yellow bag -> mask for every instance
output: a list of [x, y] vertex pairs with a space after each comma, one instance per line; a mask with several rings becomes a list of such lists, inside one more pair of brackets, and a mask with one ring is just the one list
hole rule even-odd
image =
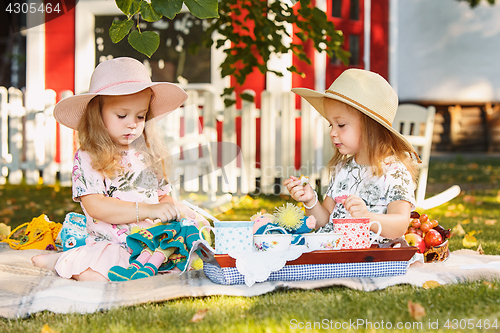
[[[46, 215], [42, 213], [39, 217], [33, 218], [31, 222], [22, 224], [12, 231], [7, 238], [1, 241], [8, 243], [11, 248], [18, 250], [34, 249], [49, 250], [56, 250], [55, 241], [62, 227], [62, 224], [50, 221]], [[19, 238], [21, 239], [12, 239], [11, 237], [19, 230], [24, 227], [26, 228], [24, 235]]]

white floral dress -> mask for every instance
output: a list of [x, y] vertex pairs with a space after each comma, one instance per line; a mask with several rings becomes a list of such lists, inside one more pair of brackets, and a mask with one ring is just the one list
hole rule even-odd
[[408, 201], [411, 205], [412, 211], [415, 207], [415, 199], [414, 195], [415, 185], [409, 172], [402, 162], [397, 162], [394, 158], [390, 157], [383, 162], [383, 175], [378, 177], [374, 175], [371, 166], [360, 165], [355, 162], [354, 158], [350, 159], [345, 165], [337, 167], [336, 171], [330, 182], [326, 195], [332, 198], [336, 203], [334, 208], [329, 218], [329, 222], [323, 227], [318, 230], [318, 232], [334, 232], [334, 226], [331, 219], [350, 218], [350, 214], [343, 205], [334, 198], [345, 197], [351, 194], [358, 196], [365, 201], [368, 211], [379, 214], [383, 214], [387, 213], [387, 206], [390, 202], [400, 200]]
[[[170, 185], [166, 183], [164, 179], [159, 180], [153, 172], [146, 167], [144, 157], [140, 152], [133, 150], [123, 152], [122, 164], [125, 168], [123, 172], [112, 178], [105, 177], [91, 167], [91, 159], [88, 153], [78, 150], [75, 155], [73, 170], [73, 200], [81, 203], [81, 196], [92, 194], [104, 194], [105, 196], [132, 202], [143, 202], [154, 204], [159, 202], [159, 196], [169, 193], [171, 189]], [[57, 262], [55, 268], [58, 274], [63, 277], [70, 278], [81, 273], [89, 268], [100, 273], [107, 278], [108, 269], [115, 265], [128, 266], [129, 262], [130, 251], [126, 245], [126, 236], [143, 228], [152, 227], [152, 223], [148, 221], [139, 221], [139, 223], [119, 224], [112, 224], [94, 219], [90, 216], [82, 205], [82, 209], [86, 216], [86, 224], [89, 235], [84, 246], [64, 252]]]

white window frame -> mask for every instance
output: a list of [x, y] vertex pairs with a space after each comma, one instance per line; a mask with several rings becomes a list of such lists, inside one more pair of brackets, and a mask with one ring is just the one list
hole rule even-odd
[[[88, 87], [92, 73], [95, 67], [95, 15], [118, 15], [122, 14], [116, 5], [114, 1], [98, 0], [79, 0], [76, 7], [75, 38], [75, 94], [84, 93], [88, 91]], [[223, 110], [223, 100], [219, 97], [223, 92], [224, 88], [230, 86], [230, 78], [221, 78], [220, 71], [220, 67], [225, 55], [221, 49], [216, 49], [214, 44], [211, 51], [211, 83], [202, 84], [201, 83], [182, 85], [183, 89], [193, 89], [206, 90], [215, 92], [216, 98], [215, 104], [216, 110]], [[183, 13], [188, 10], [184, 6]]]

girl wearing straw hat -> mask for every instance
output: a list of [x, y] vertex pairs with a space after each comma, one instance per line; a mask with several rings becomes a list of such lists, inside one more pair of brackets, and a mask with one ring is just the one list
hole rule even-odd
[[[415, 160], [421, 162], [413, 147], [402, 135], [391, 127], [398, 107], [398, 99], [396, 93], [383, 77], [375, 73], [359, 69], [348, 69], [341, 74], [324, 93], [304, 88], [296, 88], [291, 91], [301, 96], [315, 108], [330, 124], [330, 136], [334, 150], [334, 154], [328, 165], [331, 175], [331, 180], [323, 204], [318, 203], [318, 195], [308, 183], [304, 187], [298, 178], [293, 176], [285, 180], [284, 184], [294, 199], [303, 203], [307, 214], [315, 216], [317, 221], [316, 228], [320, 228], [318, 232], [334, 232], [334, 226], [330, 219], [368, 217], [372, 220], [380, 222], [382, 229], [381, 237], [392, 239], [403, 236], [407, 228], [411, 210], [415, 208], [414, 190], [417, 171]], [[373, 223], [371, 231], [377, 232], [378, 226]]]
[[[174, 201], [168, 194], [172, 188], [167, 182], [168, 152], [155, 128], [154, 118], [164, 116], [179, 107], [187, 98], [186, 92], [176, 85], [165, 82], [151, 82], [148, 71], [141, 62], [131, 58], [117, 58], [101, 62], [93, 72], [88, 93], [74, 96], [62, 100], [55, 106], [54, 117], [59, 123], [77, 131], [80, 147], [75, 155], [73, 171], [73, 199], [80, 203], [85, 214], [89, 235], [85, 245], [62, 253], [36, 256], [32, 260], [36, 266], [55, 269], [60, 276], [80, 280], [108, 280], [108, 270], [114, 266], [129, 266], [129, 255], [133, 252], [127, 244], [127, 235], [140, 232], [154, 226], [155, 222], [179, 220], [181, 211], [193, 219], [197, 215], [187, 207]], [[158, 267], [167, 261], [173, 250], [163, 251], [144, 251], [135, 257], [134, 265], [127, 272], [144, 270], [142, 277], [152, 275]], [[180, 230], [170, 230], [170, 235], [180, 234]]]

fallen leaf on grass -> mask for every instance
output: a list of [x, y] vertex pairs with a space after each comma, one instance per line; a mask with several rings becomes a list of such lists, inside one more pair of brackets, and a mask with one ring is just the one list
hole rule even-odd
[[42, 327], [41, 332], [42, 333], [56, 333], [58, 332], [50, 328], [48, 324], [46, 324]]
[[465, 231], [461, 225], [462, 224], [457, 224], [452, 230], [452, 232], [460, 236], [465, 235]]
[[493, 225], [498, 221], [495, 219], [488, 219], [487, 221], [486, 219], [484, 223], [487, 225]]
[[444, 217], [454, 217], [458, 216], [458, 212], [457, 212], [453, 210], [447, 210], [444, 215], [446, 216]]
[[0, 240], [3, 239], [5, 239], [11, 232], [11, 227], [3, 223], [0, 223]]
[[190, 322], [198, 322], [202, 320], [206, 314], [209, 309], [208, 308], [206, 309], [198, 310], [191, 319]]
[[488, 288], [493, 289], [497, 289], [497, 287], [493, 284], [492, 283], [487, 281], [483, 281], [483, 285], [484, 283], [487, 287], [488, 285]]
[[425, 289], [430, 289], [435, 288], [441, 285], [440, 284], [440, 283], [436, 281], [432, 280], [429, 280], [425, 282], [422, 287]]
[[466, 247], [470, 248], [476, 246], [477, 246], [477, 240], [474, 236], [469, 233], [470, 234], [466, 234], [463, 239], [463, 246]]
[[481, 244], [480, 243], [476, 251], [477, 252], [481, 255], [484, 255], [485, 252], [484, 251], [482, 248]]
[[463, 197], [463, 201], [465, 202], [474, 204], [476, 200], [476, 198], [474, 196], [470, 195], [466, 195]]
[[408, 310], [411, 317], [416, 320], [420, 321], [426, 314], [425, 310], [422, 305], [418, 303], [414, 303], [410, 300], [408, 303]]

